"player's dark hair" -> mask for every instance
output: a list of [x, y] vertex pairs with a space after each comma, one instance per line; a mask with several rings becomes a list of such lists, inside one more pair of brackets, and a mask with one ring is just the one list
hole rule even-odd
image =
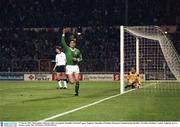
[[57, 50], [62, 51], [62, 47], [60, 46], [56, 46], [55, 49], [59, 49]]
[[70, 39], [69, 44], [72, 40], [75, 44], [76, 43], [76, 39]]

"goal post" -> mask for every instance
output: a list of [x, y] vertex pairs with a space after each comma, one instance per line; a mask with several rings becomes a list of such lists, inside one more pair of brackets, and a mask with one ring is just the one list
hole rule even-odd
[[120, 26], [120, 93], [123, 94], [124, 90], [124, 26]]
[[156, 26], [120, 26], [120, 93], [123, 94], [125, 90], [124, 87], [126, 83], [125, 77], [128, 72], [132, 67], [136, 69], [136, 73], [144, 75], [146, 77], [145, 80], [162, 81], [175, 81], [179, 82], [180, 80], [180, 57], [178, 53], [176, 51], [172, 42], [161, 29], [160, 27]]
[[136, 37], [136, 71], [139, 75], [139, 39], [140, 38]]

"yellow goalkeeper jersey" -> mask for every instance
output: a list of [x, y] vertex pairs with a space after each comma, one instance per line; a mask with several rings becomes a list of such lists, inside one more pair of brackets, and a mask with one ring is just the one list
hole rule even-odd
[[127, 81], [130, 83], [137, 82], [135, 81], [139, 80], [138, 75], [137, 77], [137, 73], [128, 72], [130, 73], [127, 75]]
[[138, 83], [142, 82], [141, 81], [140, 75], [138, 74], [137, 73], [136, 82]]

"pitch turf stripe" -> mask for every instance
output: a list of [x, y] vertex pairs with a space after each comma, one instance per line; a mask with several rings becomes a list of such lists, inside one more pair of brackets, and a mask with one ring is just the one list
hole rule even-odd
[[[51, 117], [46, 118], [39, 121], [37, 122], [43, 122], [54, 119], [59, 117], [64, 116], [71, 113], [84, 109], [94, 105], [98, 104], [107, 100], [110, 100], [111, 99], [119, 96], [130, 92], [135, 90], [137, 89], [132, 89], [127, 91], [126, 91], [122, 94], [118, 94], [105, 98], [95, 102], [82, 106], [78, 108], [76, 108], [72, 110], [62, 113], [55, 115]], [[151, 84], [144, 86], [140, 87], [143, 88], [148, 87], [154, 84], [158, 84], [156, 83], [151, 83]]]

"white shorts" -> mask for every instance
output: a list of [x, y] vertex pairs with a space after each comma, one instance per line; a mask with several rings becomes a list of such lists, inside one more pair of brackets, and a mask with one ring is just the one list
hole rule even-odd
[[73, 74], [73, 73], [77, 74], [81, 71], [79, 71], [79, 66], [77, 65], [67, 65], [66, 68], [66, 74]]

